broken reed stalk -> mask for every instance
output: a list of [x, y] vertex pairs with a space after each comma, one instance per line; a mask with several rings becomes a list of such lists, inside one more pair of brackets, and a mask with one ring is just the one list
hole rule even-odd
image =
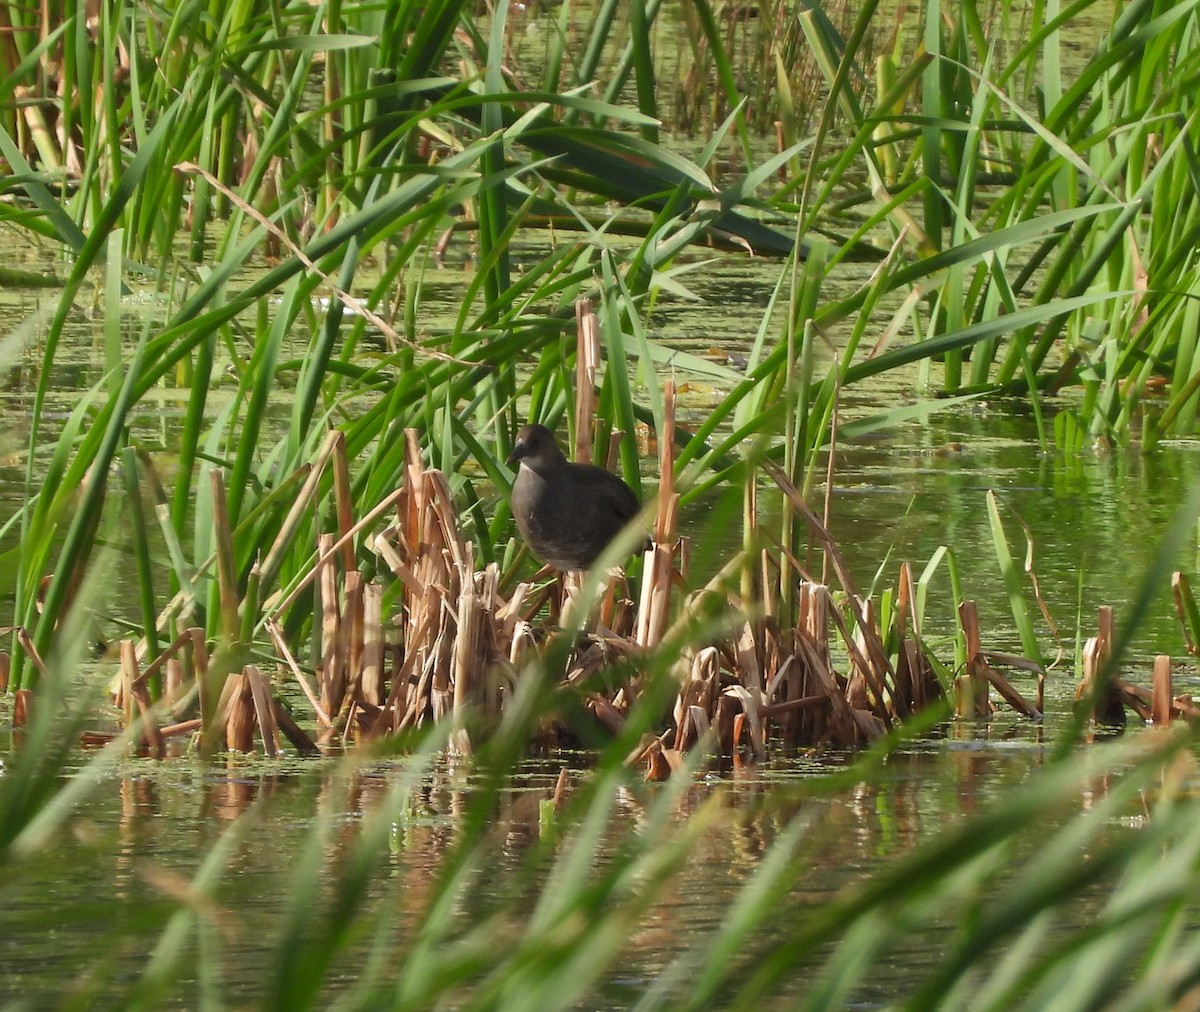
[[1098, 609], [1098, 636], [1087, 639], [1083, 652], [1083, 676], [1076, 692], [1076, 704], [1086, 707], [1089, 721], [1103, 725], [1121, 727], [1126, 725], [1126, 716], [1116, 673], [1109, 662], [1114, 641], [1113, 607], [1105, 605]]
[[265, 755], [269, 758], [280, 754], [277, 725], [275, 717], [274, 702], [268, 681], [256, 665], [247, 664], [242, 675], [249, 684], [254, 710], [255, 720], [259, 729], [264, 748]]
[[33, 664], [41, 679], [49, 678], [49, 672], [28, 631], [23, 627], [14, 629], [10, 627], [4, 630], [5, 633], [13, 632], [20, 647]]
[[676, 399], [674, 381], [667, 381], [663, 393], [663, 430], [658, 436], [660, 482], [654, 530], [651, 547], [644, 557], [641, 592], [635, 638], [636, 643], [643, 647], [653, 647], [661, 642], [669, 617], [670, 595], [674, 572], [675, 529], [679, 498], [674, 486], [674, 438]]
[[[994, 710], [990, 697], [990, 687], [995, 687], [1001, 696], [1012, 709], [1033, 720], [1042, 719], [1042, 691], [1044, 674], [1039, 665], [1021, 658], [1011, 658], [996, 654], [988, 654], [982, 651], [977, 609], [974, 601], [963, 601], [959, 609], [960, 624], [966, 644], [966, 670], [955, 679], [956, 716], [963, 718], [988, 717]], [[991, 665], [990, 658], [1002, 658], [1012, 666], [1033, 669], [1038, 677], [1037, 705], [1030, 703], [1012, 683]]]
[[320, 637], [314, 644], [314, 657], [322, 708], [336, 721], [345, 696], [345, 672], [341, 661], [340, 612], [338, 598], [336, 561], [332, 546], [335, 540], [333, 534], [323, 533], [318, 535], [317, 547], [320, 571], [314, 585], [314, 630], [320, 630]]
[[467, 731], [460, 723], [467, 715], [473, 695], [481, 695], [473, 684], [476, 673], [477, 642], [480, 636], [478, 610], [479, 602], [473, 585], [473, 569], [469, 550], [463, 564], [463, 570], [458, 574], [461, 590], [457, 604], [457, 625], [452, 676], [453, 684], [453, 709], [457, 727], [451, 739], [451, 747], [464, 756], [474, 752]]
[[1155, 660], [1153, 675], [1152, 704], [1152, 722], [1158, 726], [1166, 726], [1170, 724], [1172, 715], [1172, 709], [1173, 689], [1170, 657], [1166, 655], [1158, 655]]
[[384, 702], [384, 640], [382, 620], [383, 588], [377, 583], [372, 581], [363, 587], [363, 649], [361, 655], [360, 697], [366, 704], [377, 707]]
[[[943, 695], [944, 689], [927, 655], [920, 628], [920, 618], [916, 604], [917, 599], [911, 566], [905, 561], [900, 568], [894, 629], [896, 641], [897, 659], [892, 696], [892, 702], [897, 719], [902, 720], [919, 713]], [[911, 638], [908, 630], [911, 619]]]
[[245, 673], [240, 672], [228, 675], [220, 701], [218, 721], [224, 725], [226, 747], [230, 751], [249, 753], [253, 751], [254, 715], [252, 692], [249, 680]]
[[139, 738], [138, 752], [161, 759], [165, 754], [165, 748], [148, 690], [139, 670], [136, 654], [136, 643], [132, 640], [123, 640], [120, 644], [120, 657], [126, 727], [135, 726], [135, 706]]
[[578, 462], [599, 462], [595, 458], [593, 444], [593, 428], [596, 416], [596, 392], [595, 387], [600, 361], [600, 343], [599, 326], [591, 301], [586, 298], [580, 298], [575, 303], [577, 330], [575, 424], [574, 452], [573, 459]]
[[959, 619], [966, 643], [966, 662], [964, 672], [955, 678], [955, 713], [959, 719], [971, 719], [990, 716], [991, 710], [987, 678], [985, 673], [986, 663], [982, 657], [977, 610], [974, 601], [963, 601], [958, 610]]

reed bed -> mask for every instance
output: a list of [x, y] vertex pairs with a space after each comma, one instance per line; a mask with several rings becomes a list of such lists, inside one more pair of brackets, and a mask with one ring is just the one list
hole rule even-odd
[[[127, 724], [138, 727], [141, 752], [162, 756], [166, 738], [193, 732], [238, 751], [251, 751], [256, 733], [266, 756], [278, 753], [280, 731], [303, 754], [334, 743], [345, 745], [449, 721], [458, 729], [451, 739], [454, 750], [471, 755], [475, 736], [498, 724], [519, 680], [555, 637], [569, 637], [562, 685], [578, 690], [577, 703], [607, 735], [620, 736], [653, 650], [684, 635], [697, 610], [721, 596], [732, 634], [684, 649], [674, 667], [678, 692], [662, 732], [648, 735], [629, 758], [655, 780], [684, 767], [684, 754], [696, 747], [726, 760], [738, 757], [765, 758], [769, 748], [864, 746], [940, 701], [945, 693], [911, 617], [912, 571], [903, 565], [889, 657], [868, 604], [844, 611], [835, 607], [829, 587], [806, 579], [800, 566], [782, 578], [797, 580], [797, 624], [782, 627], [778, 599], [730, 597], [729, 568], [673, 607], [671, 599], [684, 580], [670, 506], [660, 507], [636, 605], [619, 570], [610, 570], [589, 606], [582, 579], [561, 576], [544, 585], [521, 580], [507, 593], [495, 562], [477, 570], [443, 474], [425, 466], [416, 431], [407, 431], [404, 482], [387, 504], [395, 519], [370, 540], [377, 559], [394, 580], [364, 579], [343, 535], [319, 534], [316, 565], [284, 598], [266, 602], [264, 625], [278, 655], [279, 671], [295, 679], [311, 712], [316, 741], [298, 727], [258, 663], [248, 663], [213, 683], [202, 629], [190, 627], [142, 671], [137, 659], [146, 642], [121, 641], [118, 701]], [[315, 616], [312, 677], [301, 668], [276, 616], [309, 594]], [[967, 681], [986, 677], [1022, 713], [1039, 716], [983, 659], [971, 631]], [[541, 729], [537, 745], [577, 745], [568, 720]], [[161, 726], [158, 713], [190, 708], [212, 714], [211, 724], [192, 717]], [[160, 670], [166, 673], [161, 706], [156, 709], [145, 686]], [[958, 704], [964, 717], [990, 713], [985, 691], [974, 690], [974, 709]], [[832, 630], [838, 633], [848, 670], [835, 671]], [[770, 573], [770, 554], [761, 553], [761, 571]], [[203, 700], [219, 686], [215, 706]]]
[[[765, 758], [770, 748], [863, 746], [940, 702], [946, 693], [920, 634], [911, 568], [903, 565], [890, 629], [880, 630], [871, 603], [858, 599], [832, 536], [777, 467], [766, 468], [818, 537], [851, 602], [845, 609], [797, 563], [776, 574], [771, 551], [736, 559], [684, 601], [671, 601], [687, 580], [688, 541], [675, 532], [679, 495], [673, 486], [675, 393], [670, 383], [663, 393], [665, 428], [658, 441], [661, 483], [637, 601], [620, 569], [607, 569], [598, 587], [574, 573], [542, 584], [522, 579], [512, 587], [496, 562], [477, 568], [445, 474], [426, 465], [416, 430], [405, 430], [402, 485], [358, 521], [351, 516], [345, 439], [331, 432], [264, 561], [253, 566], [240, 600], [233, 573], [228, 522], [219, 509], [215, 558], [225, 637], [211, 644], [200, 627], [189, 626], [147, 665], [148, 639], [120, 641], [120, 671], [113, 696], [142, 753], [162, 757], [167, 739], [193, 732], [206, 747], [252, 752], [256, 735], [266, 756], [279, 754], [281, 734], [302, 754], [451, 722], [453, 750], [467, 755], [501, 721], [518, 683], [556, 641], [568, 641], [561, 682], [602, 733], [618, 738], [643, 687], [650, 658], [667, 643], [683, 643], [672, 669], [677, 691], [661, 730], [646, 733], [628, 758], [654, 780], [686, 767], [685, 755], [694, 748], [721, 758]], [[307, 511], [321, 512], [316, 493], [325, 470], [332, 473], [337, 531], [317, 531], [314, 565], [290, 587], [269, 597], [257, 614], [258, 596]], [[967, 645], [966, 673], [956, 680], [959, 716], [990, 714], [989, 683], [1019, 712], [1038, 719], [1042, 703], [1030, 704], [984, 659], [971, 601], [960, 608]], [[269, 636], [281, 672], [293, 678], [310, 708], [315, 736], [299, 727], [259, 663], [232, 661], [247, 654], [255, 626]], [[312, 615], [311, 678], [298, 661], [281, 617], [307, 603]], [[569, 715], [540, 729], [535, 742], [544, 747], [579, 744]], [[580, 354], [579, 418], [593, 419], [596, 401], [589, 380], [595, 355]], [[353, 543], [393, 509], [393, 521], [367, 539], [378, 575], [364, 576]], [[730, 634], [698, 639], [691, 630], [700, 611], [720, 615]], [[585, 304], [578, 315], [581, 348], [596, 338], [595, 318]], [[758, 571], [753, 595], [734, 593], [739, 565]], [[795, 620], [788, 620], [779, 590], [794, 583]], [[839, 635], [847, 670], [835, 671], [831, 629]], [[575, 454], [592, 457], [592, 442], [578, 429]], [[225, 500], [223, 476], [212, 471], [213, 494]]]
[[[948, 696], [958, 718], [987, 718], [995, 711], [992, 690], [1014, 711], [1035, 721], [1043, 717], [1045, 670], [1037, 660], [983, 650], [975, 603], [963, 600], [958, 609], [965, 659], [950, 683], [945, 676], [955, 668], [931, 655], [921, 633], [911, 566], [902, 563], [888, 629], [880, 628], [873, 603], [858, 598], [831, 535], [778, 469], [767, 468], [806, 520], [843, 583], [844, 605], [798, 564], [780, 576], [772, 572], [773, 552], [761, 552], [755, 566], [764, 592], [741, 597], [734, 563], [681, 600], [676, 595], [686, 583], [687, 542], [674, 532], [678, 493], [663, 483], [636, 604], [620, 568], [607, 569], [597, 588], [577, 575], [508, 583], [496, 562], [477, 569], [445, 475], [425, 464], [416, 430], [406, 430], [403, 484], [360, 523], [339, 512], [339, 531], [318, 534], [315, 566], [296, 585], [266, 601], [259, 622], [278, 656], [274, 672], [294, 679], [308, 705], [315, 734], [304, 731], [278, 697], [280, 687], [257, 662], [223, 673], [210, 671], [211, 645], [200, 627], [188, 627], [145, 668], [146, 641], [121, 640], [114, 698], [140, 754], [163, 757], [168, 739], [189, 734], [243, 753], [253, 751], [256, 735], [266, 756], [280, 754], [282, 736], [302, 755], [450, 723], [452, 750], [468, 756], [499, 725], [521, 679], [546, 661], [551, 644], [567, 642], [560, 677], [571, 702], [605, 736], [620, 738], [656, 650], [682, 642], [671, 670], [674, 700], [662, 715], [663, 729], [645, 734], [626, 759], [654, 780], [688, 768], [687, 753], [696, 749], [721, 761], [764, 759], [772, 749], [865, 747], [909, 720], [945, 713]], [[1084, 644], [1077, 703], [1091, 725], [1123, 728], [1126, 708], [1155, 725], [1200, 717], [1190, 696], [1172, 696], [1170, 658], [1156, 659], [1152, 691], [1121, 680], [1111, 660], [1115, 634], [1112, 608], [1102, 607], [1098, 634]], [[311, 677], [298, 662], [278, 616], [308, 598], [314, 613]], [[579, 745], [577, 714], [560, 714], [539, 729], [528, 744], [559, 748]], [[395, 516], [368, 541], [380, 575], [363, 576], [351, 540], [392, 509]], [[723, 636], [696, 637], [694, 621], [701, 609], [722, 616]], [[345, 443], [334, 433], [324, 463], [336, 474], [345, 472]], [[1033, 673], [1037, 695], [1029, 701], [1000, 668]], [[659, 441], [661, 474], [672, 474], [673, 438]], [[28, 721], [34, 694], [20, 690], [14, 722]], [[794, 580], [794, 623], [784, 612], [779, 587]], [[1186, 580], [1177, 572], [1173, 580], [1182, 619], [1188, 613]], [[312, 506], [310, 494], [301, 493], [291, 514]], [[675, 411], [671, 385], [664, 397], [669, 422]], [[580, 439], [575, 452], [590, 457], [590, 440]], [[159, 695], [152, 700], [148, 687], [162, 677]], [[93, 745], [115, 737], [88, 732]], [[317, 486], [320, 468], [309, 476], [308, 488]], [[592, 325], [585, 312], [581, 334]]]
[[[706, 585], [688, 592], [689, 540], [679, 536], [674, 383], [662, 390], [662, 426], [656, 438], [660, 482], [636, 594], [620, 567], [544, 580], [517, 579], [493, 560], [479, 567], [447, 474], [428, 466], [418, 430], [402, 431], [401, 484], [356, 520], [345, 434], [332, 429], [298, 487], [270, 548], [242, 580], [237, 575], [224, 471], [209, 471], [214, 517], [213, 553], [201, 569], [215, 570], [218, 636], [188, 622], [188, 595], [178, 596], [154, 621], [157, 636], [121, 640], [113, 698], [140, 754], [163, 757], [170, 739], [193, 734], [206, 752], [218, 749], [278, 755], [284, 738], [303, 755], [452, 724], [451, 749], [469, 756], [500, 726], [522, 680], [554, 663], [565, 702], [526, 744], [557, 748], [621, 736], [655, 662], [667, 656], [673, 697], [626, 757], [652, 780], [689, 768], [689, 751], [727, 762], [803, 748], [867, 746], [910, 721], [946, 713], [948, 697], [958, 718], [986, 718], [994, 712], [992, 690], [1017, 713], [1036, 721], [1043, 715], [1045, 668], [1020, 590], [1014, 590], [1014, 619], [1032, 657], [984, 651], [974, 602], [959, 602], [960, 654], [954, 663], [936, 659], [923, 637], [912, 568], [902, 563], [885, 625], [874, 602], [860, 598], [833, 536], [781, 468], [765, 456], [758, 463], [797, 518], [838, 583], [842, 602], [791, 553], [765, 548], [737, 554]], [[1078, 699], [1095, 725], [1124, 725], [1126, 707], [1156, 724], [1198, 715], [1189, 698], [1170, 696], [1169, 662], [1159, 659], [1152, 693], [1119, 680], [1110, 661], [1114, 639], [1112, 609], [1104, 608], [1099, 633], [1084, 646]], [[613, 463], [623, 439], [617, 430], [598, 443], [600, 328], [590, 300], [576, 304], [575, 457]], [[303, 529], [314, 539], [311, 565], [261, 601]], [[294, 681], [311, 713], [303, 729], [280, 699], [279, 676]], [[1001, 571], [1012, 576], [1012, 560], [995, 498], [987, 496]], [[1196, 613], [1186, 579], [1178, 572], [1171, 581], [1185, 633]], [[1033, 673], [1037, 696], [1030, 702], [999, 669]], [[288, 631], [297, 616], [311, 616], [309, 644], [301, 646]], [[39, 672], [47, 670], [28, 631], [15, 634]], [[24, 724], [34, 703], [30, 689], [19, 689], [16, 721]], [[276, 655], [270, 665], [250, 656], [265, 644]], [[166, 648], [155, 648], [159, 634], [180, 630]], [[1031, 569], [1034, 598], [1050, 620]], [[88, 732], [93, 745], [117, 735]], [[593, 722], [581, 739], [579, 715]]]

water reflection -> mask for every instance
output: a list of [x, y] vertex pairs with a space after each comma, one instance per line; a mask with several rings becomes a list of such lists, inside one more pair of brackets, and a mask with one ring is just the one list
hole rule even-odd
[[[110, 996], [144, 967], [142, 961], [214, 845], [227, 831], [237, 833], [214, 905], [199, 907], [220, 926], [220, 953], [234, 1001], [259, 998], [263, 968], [276, 962], [282, 922], [302, 874], [316, 874], [314, 926], [337, 905], [368, 840], [376, 851], [360, 917], [381, 917], [400, 952], [405, 952], [436, 901], [449, 856], [465, 840], [472, 841], [469, 887], [455, 893], [452, 917], [462, 932], [498, 916], [516, 935], [541, 901], [541, 887], [580, 842], [574, 832], [557, 839], [550, 812], [561, 770], [569, 769], [568, 806], [598, 776], [583, 755], [559, 754], [526, 763], [496, 791], [486, 791], [480, 773], [456, 759], [440, 759], [424, 770], [405, 760], [366, 764], [327, 760], [298, 764], [241, 759], [209, 768], [188, 759], [131, 763], [118, 779], [103, 785], [77, 819], [72, 840], [4, 886], [0, 925], [7, 958], [0, 962], [0, 990], [50, 1000], [65, 979], [118, 932], [117, 975], [104, 986]], [[869, 775], [851, 776], [853, 755], [807, 751], [772, 763], [701, 771], [684, 791], [632, 781], [612, 787], [608, 819], [586, 874], [600, 878], [621, 851], [662, 844], [700, 818], [705, 827], [632, 930], [597, 998], [620, 1003], [717, 930], [774, 846], [798, 823], [804, 828], [789, 889], [778, 897], [780, 931], [811, 907], [852, 886], [965, 816], [979, 811], [1046, 763], [1045, 731], [1039, 724], [1001, 719], [949, 725], [888, 755]], [[373, 939], [363, 936], [343, 953], [347, 968], [367, 959]], [[1079, 809], [1088, 809], [1107, 788], [1100, 778], [1080, 793]], [[37, 926], [52, 922], [61, 944], [47, 954]], [[656, 806], [668, 798], [671, 806], [667, 823], [657, 822]], [[926, 947], [905, 974], [934, 957]], [[1130, 821], [1145, 816], [1141, 807], [1126, 813]], [[1173, 775], [1196, 778], [1192, 769]]]

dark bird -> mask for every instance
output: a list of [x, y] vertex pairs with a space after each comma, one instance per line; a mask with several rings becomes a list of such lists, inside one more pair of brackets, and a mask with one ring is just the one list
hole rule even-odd
[[568, 462], [559, 448], [551, 431], [538, 423], [522, 427], [507, 464], [520, 464], [512, 489], [511, 506], [520, 534], [539, 559], [561, 572], [587, 569], [640, 509], [636, 494], [620, 477], [594, 465]]

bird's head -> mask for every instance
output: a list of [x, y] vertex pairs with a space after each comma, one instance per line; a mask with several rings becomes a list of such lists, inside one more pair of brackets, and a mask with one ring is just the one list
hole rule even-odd
[[564, 459], [552, 432], [543, 425], [534, 423], [522, 427], [511, 452], [506, 461], [511, 467], [522, 461], [535, 471], [554, 466]]

